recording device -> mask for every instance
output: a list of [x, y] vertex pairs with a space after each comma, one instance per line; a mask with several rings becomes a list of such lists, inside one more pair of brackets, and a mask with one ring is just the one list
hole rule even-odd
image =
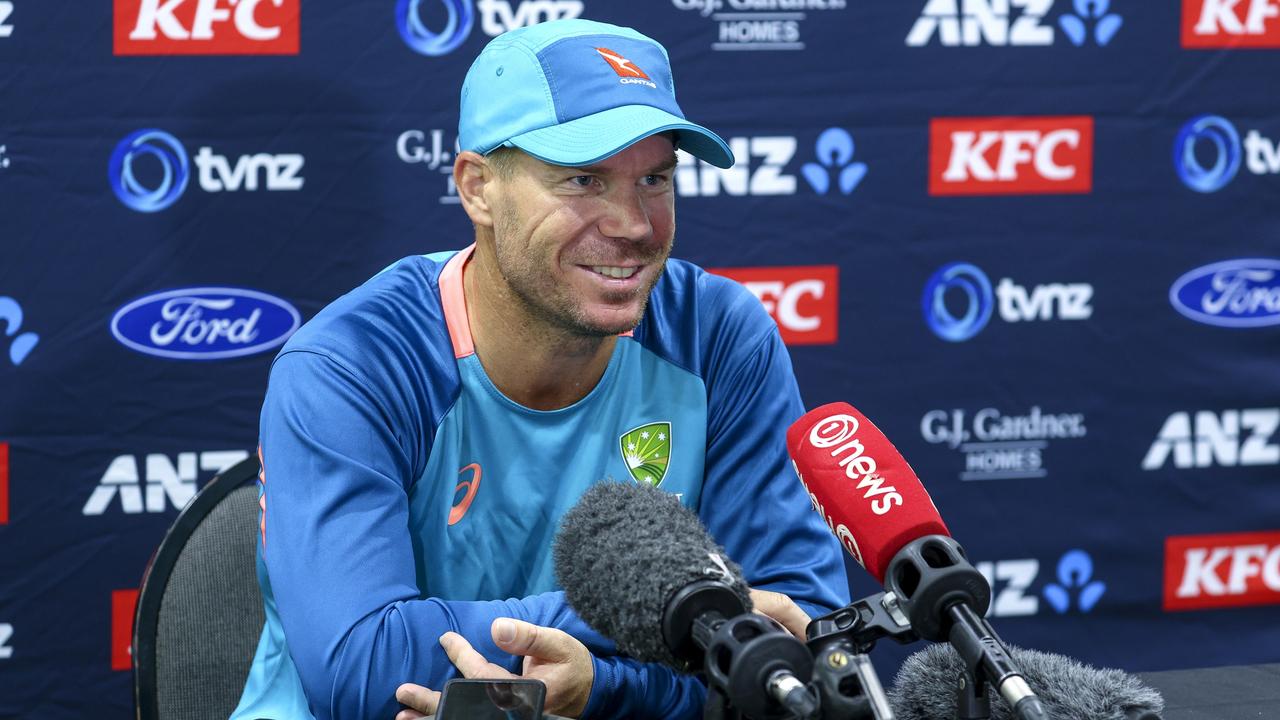
[[485, 680], [456, 678], [446, 682], [434, 720], [544, 720], [545, 684], [538, 680], [528, 679]]
[[[1094, 668], [1063, 656], [1010, 646], [1008, 650], [1029, 684], [1037, 689], [1038, 694], [1050, 716], [1056, 718], [1087, 718], [1091, 720], [1159, 720], [1165, 705], [1160, 694], [1134, 677], [1119, 670]], [[955, 678], [962, 670], [962, 661], [951, 647], [938, 643], [912, 655], [900, 667], [890, 699], [899, 720], [929, 720], [956, 717], [957, 705], [952, 690]], [[1014, 717], [1006, 703], [998, 699], [991, 703], [991, 720], [1009, 720]]]
[[571, 607], [594, 628], [614, 640], [621, 651], [641, 661], [661, 663], [685, 672], [705, 672], [709, 684], [708, 717], [819, 718], [818, 699], [808, 684], [814, 672], [814, 659], [807, 647], [771, 619], [752, 613], [749, 589], [738, 567], [708, 534], [697, 518], [672, 495], [643, 484], [604, 482], [591, 487], [565, 516], [553, 550], [557, 578]]
[[990, 683], [1021, 720], [1048, 720], [1048, 714], [984, 616], [990, 604], [990, 588], [985, 578], [968, 561], [961, 547], [952, 539], [927, 492], [901, 454], [867, 418], [847, 403], [833, 403], [814, 409], [795, 422], [787, 432], [787, 445], [798, 475], [815, 509], [851, 555], [886, 587], [887, 612], [902, 612], [914, 632], [931, 642], [949, 641], [964, 663], [957, 679], [958, 719], [989, 718], [989, 701], [985, 686]]

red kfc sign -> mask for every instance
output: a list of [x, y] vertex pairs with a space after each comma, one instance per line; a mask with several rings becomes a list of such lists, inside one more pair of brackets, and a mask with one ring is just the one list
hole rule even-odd
[[838, 340], [838, 267], [834, 265], [811, 266], [729, 268], [711, 269], [708, 271], [737, 281], [755, 295], [778, 325], [782, 339], [787, 345], [832, 344]]
[[8, 443], [0, 442], [0, 525], [9, 523], [9, 447]]
[[121, 55], [295, 55], [299, 52], [300, 0], [114, 0], [114, 54]]
[[130, 670], [132, 657], [131, 647], [134, 625], [135, 612], [139, 590], [114, 590], [111, 597], [111, 668], [115, 671]]
[[1230, 47], [1253, 48], [1280, 48], [1280, 0], [1183, 0], [1181, 32], [1182, 48], [1219, 48]]
[[1091, 116], [1063, 116], [1059, 117], [1003, 117], [935, 118], [930, 123], [929, 194], [934, 195], [1037, 194], [1088, 193], [1092, 187], [1093, 120]]
[[1164, 597], [1164, 610], [1169, 611], [1275, 604], [1280, 604], [1280, 531], [1166, 537]]

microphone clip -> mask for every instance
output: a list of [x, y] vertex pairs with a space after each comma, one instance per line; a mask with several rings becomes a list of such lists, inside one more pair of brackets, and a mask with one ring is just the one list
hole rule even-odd
[[842, 646], [856, 654], [867, 654], [880, 639], [889, 638], [901, 644], [910, 644], [920, 639], [901, 608], [896, 595], [891, 592], [880, 592], [854, 602], [840, 609], [811, 621], [807, 629], [807, 643], [816, 656], [833, 647]]

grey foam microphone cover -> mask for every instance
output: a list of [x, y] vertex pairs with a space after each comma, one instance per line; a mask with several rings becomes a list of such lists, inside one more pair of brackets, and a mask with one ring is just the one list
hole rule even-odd
[[749, 590], [740, 569], [714, 541], [698, 519], [670, 493], [637, 483], [604, 481], [591, 487], [564, 517], [554, 543], [553, 554], [557, 582], [564, 589], [569, 605], [593, 628], [616, 642], [618, 649], [636, 659], [680, 668], [681, 664], [664, 643], [661, 627], [666, 606], [676, 591], [695, 581], [711, 579], [726, 583], [750, 610]]
[[[1160, 693], [1121, 670], [1095, 668], [1064, 656], [1009, 646], [1009, 654], [1053, 720], [1158, 720], [1165, 703]], [[956, 717], [956, 679], [964, 665], [949, 644], [935, 644], [910, 656], [901, 667], [889, 696], [897, 720], [950, 720]], [[991, 720], [1011, 720], [1015, 717], [1002, 698], [991, 688]]]

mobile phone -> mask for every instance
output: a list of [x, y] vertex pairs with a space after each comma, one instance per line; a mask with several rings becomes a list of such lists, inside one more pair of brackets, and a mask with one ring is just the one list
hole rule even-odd
[[542, 720], [546, 688], [541, 680], [527, 679], [491, 680], [457, 678], [446, 682], [436, 716], [436, 720]]

